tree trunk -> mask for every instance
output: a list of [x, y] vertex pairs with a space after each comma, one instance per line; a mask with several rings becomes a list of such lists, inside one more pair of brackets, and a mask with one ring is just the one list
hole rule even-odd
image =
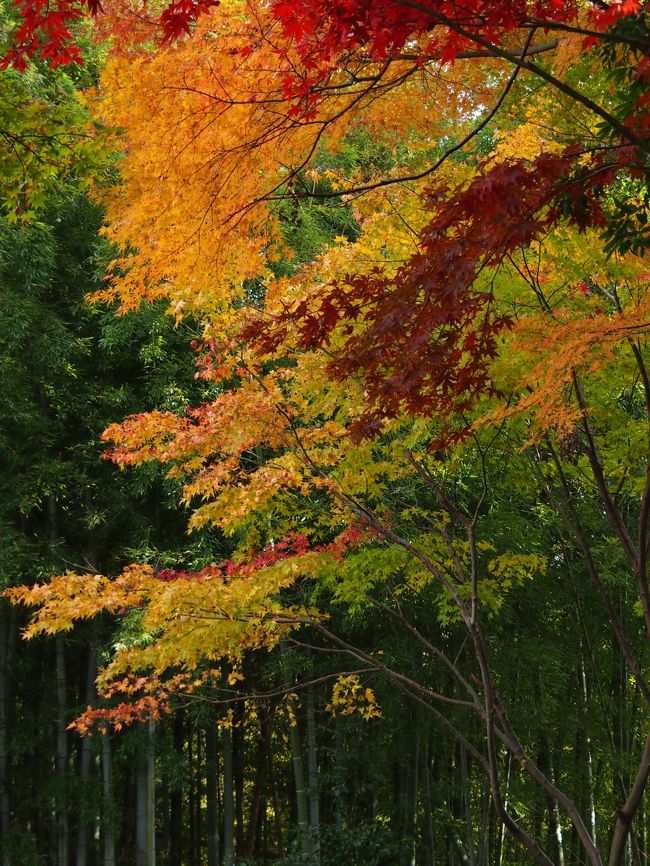
[[[67, 693], [64, 639], [60, 635], [55, 638], [57, 713], [57, 795], [56, 802], [57, 824], [57, 866], [68, 866], [69, 850], [69, 823], [67, 797], [68, 744], [66, 711], [67, 707]], [[53, 559], [55, 555], [55, 547], [57, 540], [57, 502], [55, 496], [50, 494], [47, 500], [47, 511], [50, 552]]]
[[195, 754], [195, 769], [192, 775], [194, 780], [195, 788], [195, 796], [194, 800], [195, 808], [194, 827], [195, 836], [194, 849], [196, 853], [196, 859], [198, 866], [200, 866], [202, 859], [201, 851], [202, 839], [202, 809], [204, 780], [203, 757], [202, 753], [203, 739], [203, 732], [201, 728], [197, 728], [195, 738], [196, 745]]
[[421, 754], [421, 764], [420, 774], [422, 790], [423, 814], [422, 818], [423, 822], [422, 835], [424, 851], [423, 866], [435, 866], [435, 846], [431, 789], [431, 776], [429, 768], [429, 744], [427, 743]]
[[113, 775], [111, 742], [109, 732], [105, 729], [101, 736], [102, 768], [103, 796], [103, 818], [104, 866], [115, 866], [116, 862], [115, 843], [115, 825], [113, 813]]
[[[176, 776], [170, 791], [169, 823], [170, 827], [170, 839], [167, 866], [182, 866], [183, 836], [183, 795], [182, 784]], [[184, 715], [182, 710], [178, 710], [174, 718], [173, 733], [174, 753], [177, 761], [182, 760], [184, 740]]]
[[155, 723], [153, 719], [148, 722], [147, 733], [147, 747], [137, 764], [136, 795], [136, 866], [155, 866], [155, 787], [154, 783], [155, 765], [154, 740]]
[[489, 866], [490, 862], [490, 839], [491, 835], [490, 830], [491, 799], [489, 786], [485, 785], [481, 795], [481, 833], [479, 846], [478, 859], [479, 866]]
[[260, 727], [256, 766], [256, 774], [250, 801], [249, 819], [247, 829], [244, 856], [259, 858], [260, 854], [261, 826], [265, 817], [265, 804], [266, 778], [268, 766], [268, 753], [270, 749], [270, 711], [267, 704], [261, 704], [259, 712], [259, 723]]
[[156, 831], [155, 792], [155, 723], [154, 719], [150, 719], [148, 725], [148, 736], [149, 744], [147, 760], [147, 866], [156, 866]]
[[147, 831], [146, 827], [147, 813], [147, 781], [148, 763], [146, 757], [141, 754], [138, 759], [136, 770], [136, 866], [148, 866], [147, 861]]
[[300, 739], [297, 724], [289, 724], [289, 735], [292, 758], [298, 825], [302, 855], [305, 861], [309, 861], [311, 856], [311, 848], [309, 836], [309, 813], [302, 758]]
[[320, 817], [318, 771], [318, 757], [316, 733], [315, 704], [315, 697], [314, 688], [311, 684], [306, 691], [306, 706], [308, 773], [309, 807], [309, 821], [312, 850], [312, 860], [318, 866], [320, 862]]
[[[495, 866], [502, 866], [504, 854], [505, 836], [505, 826], [503, 821], [499, 821], [497, 837], [497, 847], [495, 861]], [[506, 774], [504, 788], [503, 799], [504, 809], [508, 809], [512, 764], [512, 754], [508, 752], [506, 760]]]
[[[594, 844], [597, 844], [596, 809], [595, 810], [592, 750], [591, 740], [588, 734], [586, 736], [586, 761], [589, 814], [589, 828]], [[583, 702], [583, 713], [586, 721], [588, 713], [588, 697], [587, 682], [584, 659], [582, 657], [580, 665], [580, 671], [581, 687]]]
[[57, 702], [58, 709], [57, 730], [57, 770], [58, 786], [57, 809], [58, 843], [58, 866], [68, 866], [69, 854], [69, 821], [67, 801], [68, 737], [67, 733], [66, 704], [66, 672], [64, 640], [60, 635], [55, 638]]
[[335, 821], [337, 829], [340, 830], [345, 826], [346, 820], [346, 809], [347, 805], [346, 798], [347, 787], [344, 783], [345, 777], [345, 743], [340, 716], [334, 716], [334, 746], [335, 750], [334, 755], [335, 781], [334, 804]]
[[246, 759], [245, 724], [244, 702], [238, 701], [235, 705], [233, 712], [235, 724], [230, 729], [232, 749], [232, 762], [235, 816], [234, 821], [235, 843], [238, 856], [244, 847], [244, 790]]
[[223, 833], [223, 844], [224, 866], [233, 866], [234, 858], [234, 792], [232, 728], [224, 726], [222, 736], [223, 760], [223, 818], [224, 822]]
[[[87, 866], [88, 856], [88, 820], [84, 809], [85, 797], [89, 784], [92, 762], [92, 742], [89, 736], [83, 736], [81, 744], [81, 751], [79, 775], [82, 791], [82, 799], [80, 813], [78, 819], [78, 828], [76, 858], [76, 866]], [[90, 706], [94, 695], [94, 684], [96, 673], [96, 667], [93, 648], [89, 649], [86, 688], [86, 704]]]
[[274, 765], [273, 754], [273, 750], [271, 749], [268, 756], [269, 766], [269, 775], [274, 816], [274, 826], [276, 842], [276, 849], [278, 856], [283, 852], [283, 841], [282, 820], [277, 780]]
[[419, 788], [420, 748], [420, 727], [418, 726], [416, 730], [415, 745], [411, 758], [410, 767], [410, 794], [408, 800], [408, 824], [410, 840], [411, 855], [410, 866], [415, 866], [417, 855], [417, 812]]
[[[552, 803], [549, 804], [549, 822], [552, 835], [554, 836], [557, 849], [557, 860], [558, 866], [565, 866], [563, 836], [559, 806], [557, 800], [553, 799]], [[549, 770], [551, 782], [556, 785], [556, 778], [552, 752], [549, 747]]]
[[215, 720], [210, 720], [206, 727], [206, 818], [207, 840], [207, 858], [208, 866], [218, 866], [219, 860], [218, 807], [218, 773], [217, 750], [217, 730]]
[[472, 866], [476, 866], [476, 860], [473, 829], [473, 820], [471, 806], [467, 753], [464, 744], [460, 742], [459, 747], [459, 761], [461, 773], [461, 793], [465, 822], [467, 853], [468, 863]]
[[162, 862], [162, 852], [164, 852], [164, 863], [168, 866], [170, 857], [171, 839], [171, 798], [168, 774], [164, 774], [162, 780], [159, 801], [160, 805], [159, 810], [161, 817], [161, 823], [159, 841], [158, 855]]
[[[305, 782], [300, 738], [297, 723], [289, 723], [289, 736], [294, 778], [298, 829], [302, 858], [306, 863], [311, 861], [311, 847], [309, 833], [309, 808]], [[290, 692], [292, 686], [291, 679], [286, 662], [286, 647], [282, 646], [282, 666], [285, 691]]]
[[194, 729], [190, 724], [187, 739], [188, 792], [188, 805], [187, 812], [188, 818], [189, 842], [188, 851], [189, 855], [188, 860], [188, 866], [197, 866], [196, 827], [196, 807], [194, 762]]
[[2, 849], [2, 866], [12, 866], [7, 846], [11, 825], [11, 811], [9, 791], [9, 763], [7, 717], [7, 710], [9, 699], [9, 682], [8, 671], [10, 630], [8, 626], [6, 614], [6, 600], [2, 604], [2, 612], [0, 616], [0, 837]]

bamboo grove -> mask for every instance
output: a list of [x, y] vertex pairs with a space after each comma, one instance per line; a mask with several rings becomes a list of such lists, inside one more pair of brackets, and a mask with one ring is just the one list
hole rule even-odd
[[0, 356], [3, 467], [0, 639], [0, 824], [3, 865], [329, 866], [519, 866], [642, 866], [649, 857], [650, 695], [650, 500], [649, 245], [650, 13], [643, 1], [478, 0], [180, 0], [20, 1], [2, 10], [0, 145], [2, 165]]

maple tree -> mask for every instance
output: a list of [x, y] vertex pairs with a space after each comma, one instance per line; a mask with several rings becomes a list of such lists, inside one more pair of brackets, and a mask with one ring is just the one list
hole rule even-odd
[[[533, 784], [565, 811], [589, 863], [598, 866], [602, 854], [576, 803], [531, 756], [506, 712], [489, 642], [490, 624], [513, 596], [551, 567], [541, 551], [508, 546], [504, 531], [485, 519], [495, 473], [506, 463], [505, 484], [536, 486], [541, 504], [555, 508], [570, 530], [641, 700], [649, 696], [631, 613], [623, 624], [586, 530], [585, 477], [601, 498], [591, 523], [605, 528], [622, 570], [633, 578], [646, 632], [650, 627], [646, 556], [648, 527], [647, 431], [650, 388], [646, 371], [647, 275], [639, 256], [647, 243], [647, 26], [643, 4], [472, 4], [459, 15], [453, 3], [315, 3], [244, 7], [226, 3], [198, 18], [190, 38], [153, 52], [136, 38], [108, 63], [97, 111], [103, 120], [126, 131], [121, 185], [107, 193], [108, 237], [123, 251], [99, 297], [131, 310], [145, 300], [166, 298], [178, 318], [192, 311], [204, 321], [204, 337], [197, 342], [197, 375], [213, 385], [216, 399], [181, 412], [151, 412], [108, 428], [109, 456], [123, 467], [157, 460], [183, 481], [191, 529], [215, 524], [234, 539], [233, 561], [194, 571], [131, 566], [116, 579], [68, 575], [13, 597], [40, 606], [30, 631], [59, 631], [99, 611], [142, 607], [151, 644], [120, 649], [105, 675], [112, 693], [146, 690], [138, 705], [101, 712], [113, 720], [154, 712], [170, 691], [193, 681], [199, 661], [237, 663], [250, 648], [274, 645], [304, 625], [385, 675], [456, 735], [488, 777], [497, 815], [537, 863], [551, 863], [533, 829], [513, 815], [503, 795], [501, 746], [509, 750]], [[402, 594], [428, 594], [441, 626], [461, 623], [475, 651], [466, 671], [406, 619], [402, 626], [448, 667], [463, 698], [439, 694], [336, 635], [312, 604], [287, 602], [289, 589], [311, 581], [353, 608], [368, 604], [379, 584], [393, 580]], [[344, 195], [345, 231], [309, 260], [291, 263], [290, 220]], [[649, 740], [619, 805], [610, 843], [610, 864], [620, 864], [650, 771]], [[478, 747], [439, 709], [451, 700], [462, 703], [485, 726]], [[356, 164], [335, 160], [361, 130], [379, 142], [384, 151]], [[170, 37], [196, 17], [200, 4], [171, 4], [177, 17], [164, 34]], [[550, 43], [536, 43], [537, 34], [558, 36]]]
[[[401, 50], [410, 37], [427, 34], [426, 50], [430, 53], [443, 52], [443, 58], [451, 60], [466, 47], [485, 39], [497, 44], [509, 33], [526, 28], [536, 28], [583, 33], [593, 39], [602, 38], [603, 31], [620, 20], [637, 12], [641, 5], [639, 0], [614, 0], [608, 3], [594, 3], [582, 20], [580, 6], [577, 2], [562, 3], [551, 0], [538, 0], [534, 3], [491, 4], [476, 0], [457, 9], [453, 2], [417, 3], [412, 0], [389, 0], [369, 7], [361, 1], [328, 3], [316, 2], [301, 4], [286, 0], [277, 0], [272, 5], [273, 11], [282, 22], [285, 32], [299, 43], [301, 55], [314, 66], [319, 62], [331, 63], [342, 51], [368, 45], [374, 57], [385, 58], [392, 50]], [[31, 3], [16, 0], [20, 21], [8, 63], [39, 53], [57, 64], [80, 58], [70, 29], [85, 13], [96, 14], [104, 9], [99, 0], [59, 0], [55, 6], [40, 1]], [[141, 12], [160, 28], [162, 40], [168, 41], [188, 32], [200, 16], [218, 5], [218, 0], [174, 0], [158, 5], [143, 3]], [[430, 33], [437, 26], [441, 32]]]
[[[452, 144], [451, 152], [470, 142], [498, 111], [519, 73], [533, 73], [593, 115], [603, 128], [582, 143], [567, 135], [565, 149], [486, 166], [471, 182], [461, 181], [454, 196], [444, 183], [426, 191], [430, 207], [443, 200], [443, 211], [421, 234], [422, 254], [388, 281], [381, 276], [337, 287], [306, 319], [303, 340], [323, 340], [339, 317], [363, 306], [365, 295], [387, 298], [385, 305], [374, 303], [375, 326], [368, 320], [362, 343], [350, 338], [345, 361], [333, 362], [331, 372], [366, 371], [370, 406], [357, 426], [360, 434], [381, 424], [381, 415], [416, 405], [445, 412], [464, 408], [464, 397], [489, 386], [487, 372], [496, 336], [508, 321], [476, 314], [491, 303], [489, 291], [480, 296], [470, 290], [476, 269], [497, 261], [519, 244], [538, 236], [556, 221], [569, 217], [581, 227], [596, 225], [608, 234], [611, 249], [644, 243], [638, 215], [626, 213], [626, 193], [619, 193], [621, 171], [632, 185], [644, 175], [645, 74], [643, 17], [635, 3], [615, 3], [585, 12], [569, 4], [476, 9], [478, 25], [472, 33], [478, 52], [515, 66], [498, 100], [463, 142]], [[291, 4], [280, 4], [232, 27], [232, 13], [227, 7], [199, 26], [186, 50], [191, 53], [222, 20], [220, 58], [228, 88], [201, 90], [203, 73], [183, 66], [183, 46], [173, 55], [179, 65], [165, 88], [193, 91], [180, 122], [190, 127], [213, 116], [233, 131], [234, 138], [223, 134], [215, 152], [201, 152], [209, 137], [195, 135], [190, 151], [171, 161], [172, 172], [164, 177], [165, 194], [190, 237], [195, 233], [223, 276], [223, 285], [257, 277], [265, 268], [259, 255], [276, 237], [264, 203], [300, 193], [297, 172], [324, 137], [338, 137], [378, 98], [390, 99], [390, 94], [421, 74], [421, 64], [464, 58], [471, 37], [434, 4], [424, 11], [390, 2], [377, 18], [350, 7], [303, 5], [291, 15]], [[204, 279], [185, 250], [194, 248], [158, 232], [157, 250], [124, 259], [130, 275], [113, 292], [125, 306], [143, 296], [165, 295], [168, 264], [174, 260], [177, 305], [192, 303], [193, 284]], [[556, 27], [573, 39], [574, 62], [585, 53], [610, 66], [628, 95], [619, 106], [589, 94], [529, 59], [529, 51], [548, 50], [555, 44], [531, 45], [537, 28], [548, 33]], [[408, 346], [391, 328], [395, 285], [402, 286], [400, 303], [409, 309], [414, 329]], [[178, 180], [203, 161], [216, 186], [200, 177], [202, 200], [176, 194]], [[424, 280], [445, 297], [446, 322], [436, 321], [433, 304], [422, 314], [417, 295]], [[143, 209], [131, 214], [131, 234], [145, 234], [158, 220]], [[275, 337], [260, 325], [248, 323], [243, 336], [256, 337], [266, 345], [283, 337], [281, 316]], [[455, 382], [449, 381], [450, 358], [455, 360], [467, 344], [473, 356]], [[291, 31], [287, 49], [279, 49], [271, 39], [277, 16]], [[137, 75], [158, 74], [157, 64], [170, 67], [164, 51], [158, 59], [142, 59]], [[425, 364], [418, 348], [433, 326], [438, 337]], [[242, 171], [244, 154], [254, 156], [256, 170], [269, 177], [260, 191], [260, 175]], [[147, 161], [146, 124], [132, 142]], [[520, 37], [520, 58], [502, 44], [515, 33]], [[199, 308], [215, 303], [214, 291], [197, 295]], [[406, 37], [418, 40], [415, 51], [406, 56], [402, 50]], [[115, 68], [115, 84], [128, 93], [119, 64]], [[640, 62], [621, 66], [622, 52], [631, 52]], [[427, 274], [428, 261], [441, 261], [439, 274]], [[127, 245], [127, 231], [116, 228], [115, 241]], [[415, 173], [426, 176], [441, 168], [434, 163]], [[190, 20], [200, 9], [189, 3], [183, 12]], [[391, 354], [398, 359], [394, 375], [388, 375]], [[251, 131], [247, 139], [236, 139], [241, 126]], [[163, 190], [152, 187], [141, 195], [158, 196]], [[106, 118], [120, 123], [117, 106]], [[277, 143], [288, 151], [278, 163]], [[165, 39], [175, 35], [161, 20]], [[474, 104], [480, 107], [484, 90], [475, 94]], [[366, 186], [352, 183], [350, 191], [363, 192]], [[207, 41], [205, 60], [215, 52]], [[596, 38], [608, 26], [606, 42]], [[497, 244], [492, 229], [502, 226]], [[355, 64], [370, 74], [359, 77]], [[347, 28], [348, 12], [356, 23]], [[395, 177], [371, 182], [393, 183]], [[139, 171], [135, 155], [131, 170]], [[166, 103], [178, 115], [178, 106]]]

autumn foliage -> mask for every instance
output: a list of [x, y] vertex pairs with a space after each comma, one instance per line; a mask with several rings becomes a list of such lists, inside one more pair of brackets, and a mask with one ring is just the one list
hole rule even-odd
[[[474, 652], [471, 678], [458, 680], [485, 729], [485, 761], [499, 818], [539, 863], [549, 863], [536, 840], [509, 814], [499, 789], [497, 738], [548, 796], [562, 803], [593, 866], [601, 863], [596, 845], [575, 809], [525, 751], [499, 698], [485, 631], [513, 595], [550, 568], [546, 554], [509, 543], [505, 526], [489, 521], [492, 486], [537, 493], [539, 514], [554, 510], [569, 529], [629, 669], [646, 699], [650, 695], [583, 526], [585, 502], [600, 497], [593, 521], [606, 519], [650, 634], [650, 599], [646, 571], [650, 501], [646, 435], [650, 393], [645, 344], [650, 320], [644, 252], [648, 244], [649, 49], [646, 5], [635, 0], [606, 3], [511, 2], [311, 2], [239, 3], [168, 3], [145, 24], [161, 37], [156, 45], [137, 28], [112, 51], [92, 105], [98, 119], [122, 136], [121, 183], [97, 192], [107, 210], [105, 234], [117, 252], [94, 302], [116, 304], [120, 314], [162, 299], [178, 322], [191, 315], [200, 322], [195, 374], [211, 394], [202, 404], [119, 419], [105, 431], [106, 457], [125, 470], [156, 461], [180, 487], [193, 532], [215, 527], [233, 548], [228, 560], [196, 569], [132, 565], [115, 578], [66, 574], [42, 586], [12, 590], [12, 600], [39, 606], [28, 633], [61, 631], [101, 611], [141, 611], [149, 644], [119, 649], [102, 676], [106, 698], [124, 693], [138, 700], [83, 716], [122, 725], [156, 711], [205, 670], [278, 642], [307, 625], [336, 642], [318, 605], [320, 592], [353, 610], [369, 604], [377, 587], [391, 582], [393, 612], [401, 617], [400, 595], [426, 596], [441, 628], [463, 626]], [[19, 65], [36, 51], [58, 63], [72, 58], [69, 27], [86, 10], [124, 24], [133, 10], [126, 4], [59, 3], [55, 13], [43, 3], [26, 10], [8, 61]], [[622, 850], [650, 769], [643, 760], [614, 830], [613, 850]], [[352, 705], [364, 695], [357, 680], [341, 681]]]
[[[554, 231], [589, 233], [601, 256], [638, 247], [639, 229], [623, 200], [645, 180], [645, 63], [628, 72], [632, 96], [619, 107], [582, 94], [569, 73], [575, 66], [583, 75], [627, 51], [636, 56], [645, 38], [634, 1], [582, 8], [574, 3], [474, 4], [460, 16], [450, 3], [283, 3], [268, 8], [196, 2], [167, 4], [155, 21], [165, 47], [140, 46], [140, 30], [122, 42], [107, 66], [96, 111], [104, 123], [125, 130], [122, 183], [104, 195], [108, 210], [107, 235], [121, 252], [96, 300], [118, 301], [123, 312], [147, 300], [168, 298], [174, 315], [197, 314], [205, 323], [205, 339], [197, 344], [197, 375], [217, 388], [216, 400], [182, 413], [150, 412], [108, 429], [109, 456], [123, 467], [157, 459], [184, 481], [184, 501], [193, 507], [192, 529], [215, 523], [228, 533], [247, 532], [269, 513], [282, 534], [291, 528], [291, 500], [320, 492], [332, 499], [331, 521], [311, 530], [314, 553], [364, 488], [380, 491], [385, 478], [409, 472], [410, 449], [431, 451], [466, 439], [486, 421], [530, 410], [557, 430], [570, 428], [580, 414], [557, 386], [570, 381], [573, 367], [556, 363], [570, 344], [574, 362], [627, 339], [640, 303], [620, 290], [616, 309], [578, 303], [575, 313], [547, 301], [546, 284], [567, 284], [547, 251]], [[278, 274], [277, 263], [294, 255], [285, 237], [286, 207], [306, 199], [312, 206], [342, 196], [355, 208], [356, 234], [336, 238], [317, 256]], [[129, 6], [60, 3], [55, 11], [39, 3], [24, 8], [11, 59], [35, 52], [63, 63], [69, 25], [85, 11], [129, 18]], [[322, 153], [334, 153], [357, 131], [373, 130], [390, 156], [388, 169], [371, 165], [336, 171], [319, 167]], [[540, 77], [547, 86], [539, 104], [548, 114], [547, 134], [503, 109], [523, 74]], [[530, 334], [554, 348], [544, 370], [507, 369], [504, 345], [519, 359]], [[564, 122], [555, 96], [573, 99], [590, 134], [581, 142]], [[477, 136], [495, 117], [502, 123], [489, 155], [481, 155]], [[551, 56], [547, 65], [532, 53], [538, 33], [560, 37], [540, 47]], [[379, 457], [372, 442], [383, 434], [393, 438], [389, 456]], [[431, 141], [446, 136], [453, 122], [456, 138], [431, 157]], [[501, 88], [495, 105], [485, 108], [495, 81]], [[408, 152], [398, 155], [404, 131], [409, 130]], [[536, 250], [535, 273], [522, 252]], [[527, 297], [542, 308], [526, 315]], [[407, 434], [416, 417], [427, 423]]]

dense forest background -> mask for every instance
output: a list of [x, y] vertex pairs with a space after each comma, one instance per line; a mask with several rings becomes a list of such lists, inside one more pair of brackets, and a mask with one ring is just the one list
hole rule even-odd
[[[389, 63], [371, 22], [339, 63], [302, 93], [293, 79], [272, 85], [294, 44], [278, 60], [243, 13], [223, 10], [154, 44], [136, 20], [115, 18], [106, 19], [128, 51], [114, 59], [108, 26], [74, 18], [67, 66], [14, 45], [21, 8], [0, 7], [5, 66], [0, 73], [0, 589], [14, 593], [0, 598], [0, 848], [3, 866], [442, 866], [595, 865], [612, 849], [612, 866], [643, 866], [650, 855], [650, 813], [643, 795], [650, 770], [647, 577], [649, 490], [647, 335], [647, 108], [648, 18], [644, 4], [630, 4], [623, 17], [560, 25], [523, 76], [537, 23], [489, 51], [446, 46], [459, 64], [428, 73], [430, 28], [413, 20]], [[307, 73], [330, 61], [334, 24], [305, 52], [311, 24], [296, 17], [292, 36]], [[250, 56], [260, 100], [220, 89], [253, 86], [237, 77]], [[221, 206], [242, 215], [236, 230], [222, 231]], [[336, 101], [315, 140], [309, 138], [328, 98]], [[430, 167], [444, 164], [441, 187], [431, 187]]]

